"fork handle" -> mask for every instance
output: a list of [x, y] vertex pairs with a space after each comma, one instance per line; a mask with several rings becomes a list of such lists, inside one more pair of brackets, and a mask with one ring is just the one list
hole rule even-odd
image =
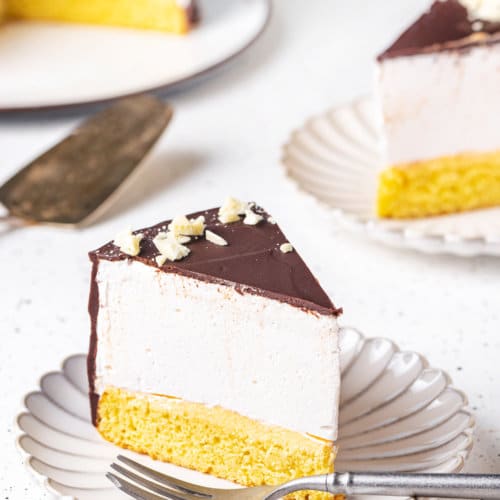
[[[300, 490], [311, 490], [322, 491], [337, 494], [354, 495], [419, 496], [445, 498], [488, 499], [500, 499], [500, 475], [458, 474], [425, 474], [375, 473], [351, 473], [345, 472], [314, 476], [291, 481], [279, 489], [279, 495], [283, 495]], [[266, 500], [275, 500], [281, 496], [274, 496], [277, 490]]]

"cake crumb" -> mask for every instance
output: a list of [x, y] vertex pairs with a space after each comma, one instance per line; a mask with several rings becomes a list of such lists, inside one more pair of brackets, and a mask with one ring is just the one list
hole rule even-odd
[[126, 254], [131, 256], [135, 256], [139, 255], [140, 251], [140, 243], [143, 238], [143, 233], [133, 234], [131, 229], [126, 229], [118, 234], [115, 238], [113, 243], [119, 247], [120, 251]]
[[292, 245], [288, 242], [283, 244], [280, 247], [280, 251], [283, 253], [288, 253], [293, 251], [294, 250]]
[[185, 216], [178, 216], [174, 218], [168, 227], [169, 232], [171, 232], [176, 236], [198, 236], [202, 235], [205, 229], [205, 217], [201, 215], [194, 219], [189, 219]]
[[240, 215], [244, 215], [249, 208], [248, 203], [239, 200], [233, 197], [228, 197], [220, 208], [218, 214], [220, 222], [225, 223], [230, 223], [235, 222], [240, 220]]
[[259, 222], [263, 220], [263, 216], [260, 215], [254, 212], [250, 209], [245, 210], [245, 216], [244, 221], [243, 219], [244, 224], [251, 225], [255, 225], [259, 223]]
[[205, 230], [205, 236], [207, 240], [214, 244], [221, 246], [227, 246], [228, 242], [223, 238], [215, 233], [209, 230]]

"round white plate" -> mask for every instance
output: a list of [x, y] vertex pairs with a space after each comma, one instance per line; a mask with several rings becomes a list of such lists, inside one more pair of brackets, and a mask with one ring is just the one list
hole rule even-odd
[[390, 220], [377, 218], [374, 212], [377, 180], [377, 173], [381, 167], [380, 132], [377, 110], [373, 98], [367, 97], [329, 111], [322, 115], [309, 119], [301, 129], [294, 132], [284, 148], [283, 162], [288, 175], [300, 188], [333, 210], [338, 220], [349, 229], [364, 233], [370, 237], [392, 246], [410, 248], [428, 253], [448, 253], [463, 256], [488, 255], [500, 256], [500, 208], [473, 211], [465, 213], [411, 220]]
[[199, 0], [201, 19], [197, 26], [185, 37], [152, 31], [62, 23], [30, 22], [8, 22], [0, 28], [0, 111], [10, 111], [59, 107], [97, 102], [146, 91], [173, 89], [226, 63], [252, 44], [264, 30], [270, 15], [270, 0]]
[[[342, 382], [338, 446], [339, 452], [336, 462], [336, 471], [408, 471], [457, 472], [461, 470], [472, 445], [473, 419], [467, 408], [467, 400], [463, 393], [452, 387], [448, 376], [441, 370], [429, 367], [426, 360], [419, 354], [401, 351], [389, 340], [381, 338], [364, 338], [356, 329], [342, 328], [340, 338]], [[58, 495], [76, 499], [109, 500], [127, 498], [113, 487], [104, 475], [117, 453], [125, 454], [166, 473], [195, 483], [216, 487], [235, 487], [233, 484], [196, 472], [160, 462], [118, 448], [102, 439], [90, 422], [87, 392], [86, 355], [75, 355], [64, 361], [62, 370], [44, 375], [40, 382], [40, 389], [27, 395], [24, 400], [25, 410], [16, 418], [19, 431], [17, 442], [27, 465], [38, 477], [48, 490]]]

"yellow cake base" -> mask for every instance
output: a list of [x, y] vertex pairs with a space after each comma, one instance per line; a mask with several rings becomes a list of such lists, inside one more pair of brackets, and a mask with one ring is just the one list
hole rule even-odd
[[475, 154], [469, 153], [394, 166], [383, 171], [379, 178], [377, 202], [377, 212], [380, 217], [393, 218], [414, 218], [458, 212], [500, 205], [500, 151], [483, 154]]
[[[164, 396], [141, 394], [115, 388], [108, 388], [101, 397], [98, 406], [97, 427], [102, 436], [116, 445], [149, 455], [153, 458], [206, 473], [247, 486], [282, 483], [290, 479], [333, 471], [334, 449], [332, 443], [314, 439], [302, 434], [274, 426], [269, 426], [220, 407], [211, 407]], [[326, 493], [312, 492], [301, 492], [286, 497], [290, 499], [331, 500], [334, 496]]]
[[186, 10], [178, 6], [176, 0], [6, 0], [6, 9], [7, 15], [14, 18], [25, 19], [50, 20], [83, 23], [109, 25], [165, 31], [180, 34], [186, 33], [190, 27], [190, 23]]

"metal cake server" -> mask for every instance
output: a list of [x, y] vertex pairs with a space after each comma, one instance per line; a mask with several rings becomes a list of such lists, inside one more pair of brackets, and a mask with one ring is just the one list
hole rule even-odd
[[337, 495], [370, 495], [477, 499], [500, 499], [500, 475], [448, 474], [440, 474], [422, 473], [418, 474], [396, 473], [336, 473], [313, 476], [293, 480], [279, 486], [261, 486], [237, 489], [215, 489], [192, 484], [161, 473], [120, 455], [116, 458], [128, 468], [114, 462], [110, 467], [119, 474], [111, 473], [105, 474], [115, 486], [132, 498], [146, 500], [278, 500], [289, 494], [297, 491], [310, 490], [326, 492]]
[[87, 223], [134, 170], [163, 133], [173, 114], [171, 106], [147, 94], [121, 100], [86, 120], [62, 141], [33, 161], [0, 187], [0, 201], [10, 214], [3, 217], [4, 222], [60, 224], [71, 226]]

